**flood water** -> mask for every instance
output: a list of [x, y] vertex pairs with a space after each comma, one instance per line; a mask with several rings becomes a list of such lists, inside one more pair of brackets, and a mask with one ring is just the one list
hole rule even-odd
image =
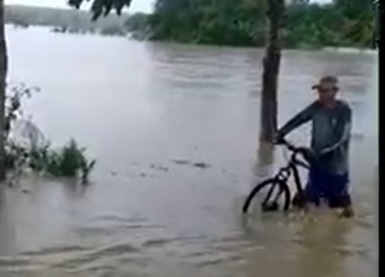
[[[357, 216], [350, 220], [343, 220], [326, 211], [304, 216], [293, 214], [288, 217], [280, 214], [265, 216], [251, 213], [247, 218], [240, 213], [243, 200], [254, 185], [284, 163], [284, 153], [279, 147], [272, 153], [258, 145], [259, 110], [262, 50], [190, 46], [136, 42], [125, 39], [55, 34], [42, 29], [14, 30], [9, 27], [10, 79], [14, 82], [22, 81], [42, 89], [25, 103], [27, 112], [55, 145], [60, 145], [73, 137], [87, 148], [87, 155], [98, 159], [91, 185], [85, 187], [66, 181], [32, 178], [24, 179], [18, 187], [0, 189], [0, 276], [146, 276], [163, 277], [290, 276], [349, 277], [376, 276], [378, 264], [377, 200], [378, 196], [377, 55], [372, 53], [284, 51], [279, 98], [279, 119], [281, 123], [311, 101], [315, 95], [309, 88], [321, 74], [338, 74], [341, 82], [341, 96], [349, 101], [353, 108], [354, 116], [351, 156], [352, 193]], [[305, 126], [291, 135], [290, 139], [298, 144], [307, 143], [309, 128]], [[192, 163], [206, 163], [208, 168], [195, 167]], [[191, 163], [176, 163], [176, 159]]]

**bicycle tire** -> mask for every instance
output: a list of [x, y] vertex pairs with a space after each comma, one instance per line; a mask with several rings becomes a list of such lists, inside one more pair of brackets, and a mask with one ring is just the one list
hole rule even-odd
[[287, 211], [289, 209], [290, 205], [291, 195], [290, 190], [287, 184], [284, 182], [280, 180], [274, 179], [268, 179], [258, 184], [251, 192], [246, 199], [243, 206], [242, 210], [244, 214], [246, 214], [253, 199], [261, 190], [267, 186], [277, 184], [277, 182], [280, 186], [283, 192], [283, 196], [280, 197], [285, 197], [284, 201], [283, 210], [283, 211]]

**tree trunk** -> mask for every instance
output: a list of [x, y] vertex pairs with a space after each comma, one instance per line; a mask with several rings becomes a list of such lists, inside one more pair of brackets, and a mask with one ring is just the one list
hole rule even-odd
[[5, 136], [4, 132], [5, 122], [5, 102], [6, 88], [7, 66], [7, 50], [5, 34], [4, 19], [4, 0], [0, 0], [0, 181], [4, 181], [6, 177], [5, 158]]
[[379, 1], [374, 1], [374, 5], [375, 21], [374, 32], [373, 45], [373, 49], [375, 49], [379, 48], [380, 38], [380, 12]]
[[271, 142], [276, 131], [277, 127], [277, 87], [280, 61], [281, 57], [281, 50], [279, 34], [284, 10], [284, 0], [267, 0], [267, 17], [269, 29], [267, 35], [267, 43], [265, 56], [263, 62], [262, 88], [261, 99], [261, 112], [260, 139], [265, 142]]

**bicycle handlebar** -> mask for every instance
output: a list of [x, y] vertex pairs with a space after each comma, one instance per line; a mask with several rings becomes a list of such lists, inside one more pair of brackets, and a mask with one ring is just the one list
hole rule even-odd
[[300, 150], [304, 148], [303, 147], [301, 148], [302, 147], [297, 147], [292, 144], [283, 138], [282, 138], [279, 140], [280, 141], [274, 144], [278, 145], [282, 145], [286, 146], [289, 150], [293, 152], [297, 152], [302, 151]]
[[312, 152], [310, 148], [306, 147], [298, 147], [289, 142], [283, 138], [282, 138], [275, 144], [278, 145], [284, 145], [290, 151], [294, 152], [294, 154], [295, 156], [295, 153], [299, 153], [309, 162], [314, 161], [316, 160], [316, 156], [314, 152]]

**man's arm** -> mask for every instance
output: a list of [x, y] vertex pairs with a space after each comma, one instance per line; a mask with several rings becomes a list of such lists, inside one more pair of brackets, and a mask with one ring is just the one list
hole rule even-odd
[[336, 136], [335, 142], [330, 146], [326, 148], [321, 151], [322, 154], [326, 154], [331, 152], [338, 148], [344, 143], [350, 139], [351, 130], [352, 124], [352, 113], [351, 109], [347, 104], [342, 112], [341, 118], [337, 124], [336, 131], [337, 135]]
[[291, 119], [283, 126], [279, 129], [277, 133], [278, 137], [282, 138], [295, 129], [307, 122], [310, 121], [316, 108], [316, 102], [313, 102], [313, 103], [303, 110], [296, 115]]

